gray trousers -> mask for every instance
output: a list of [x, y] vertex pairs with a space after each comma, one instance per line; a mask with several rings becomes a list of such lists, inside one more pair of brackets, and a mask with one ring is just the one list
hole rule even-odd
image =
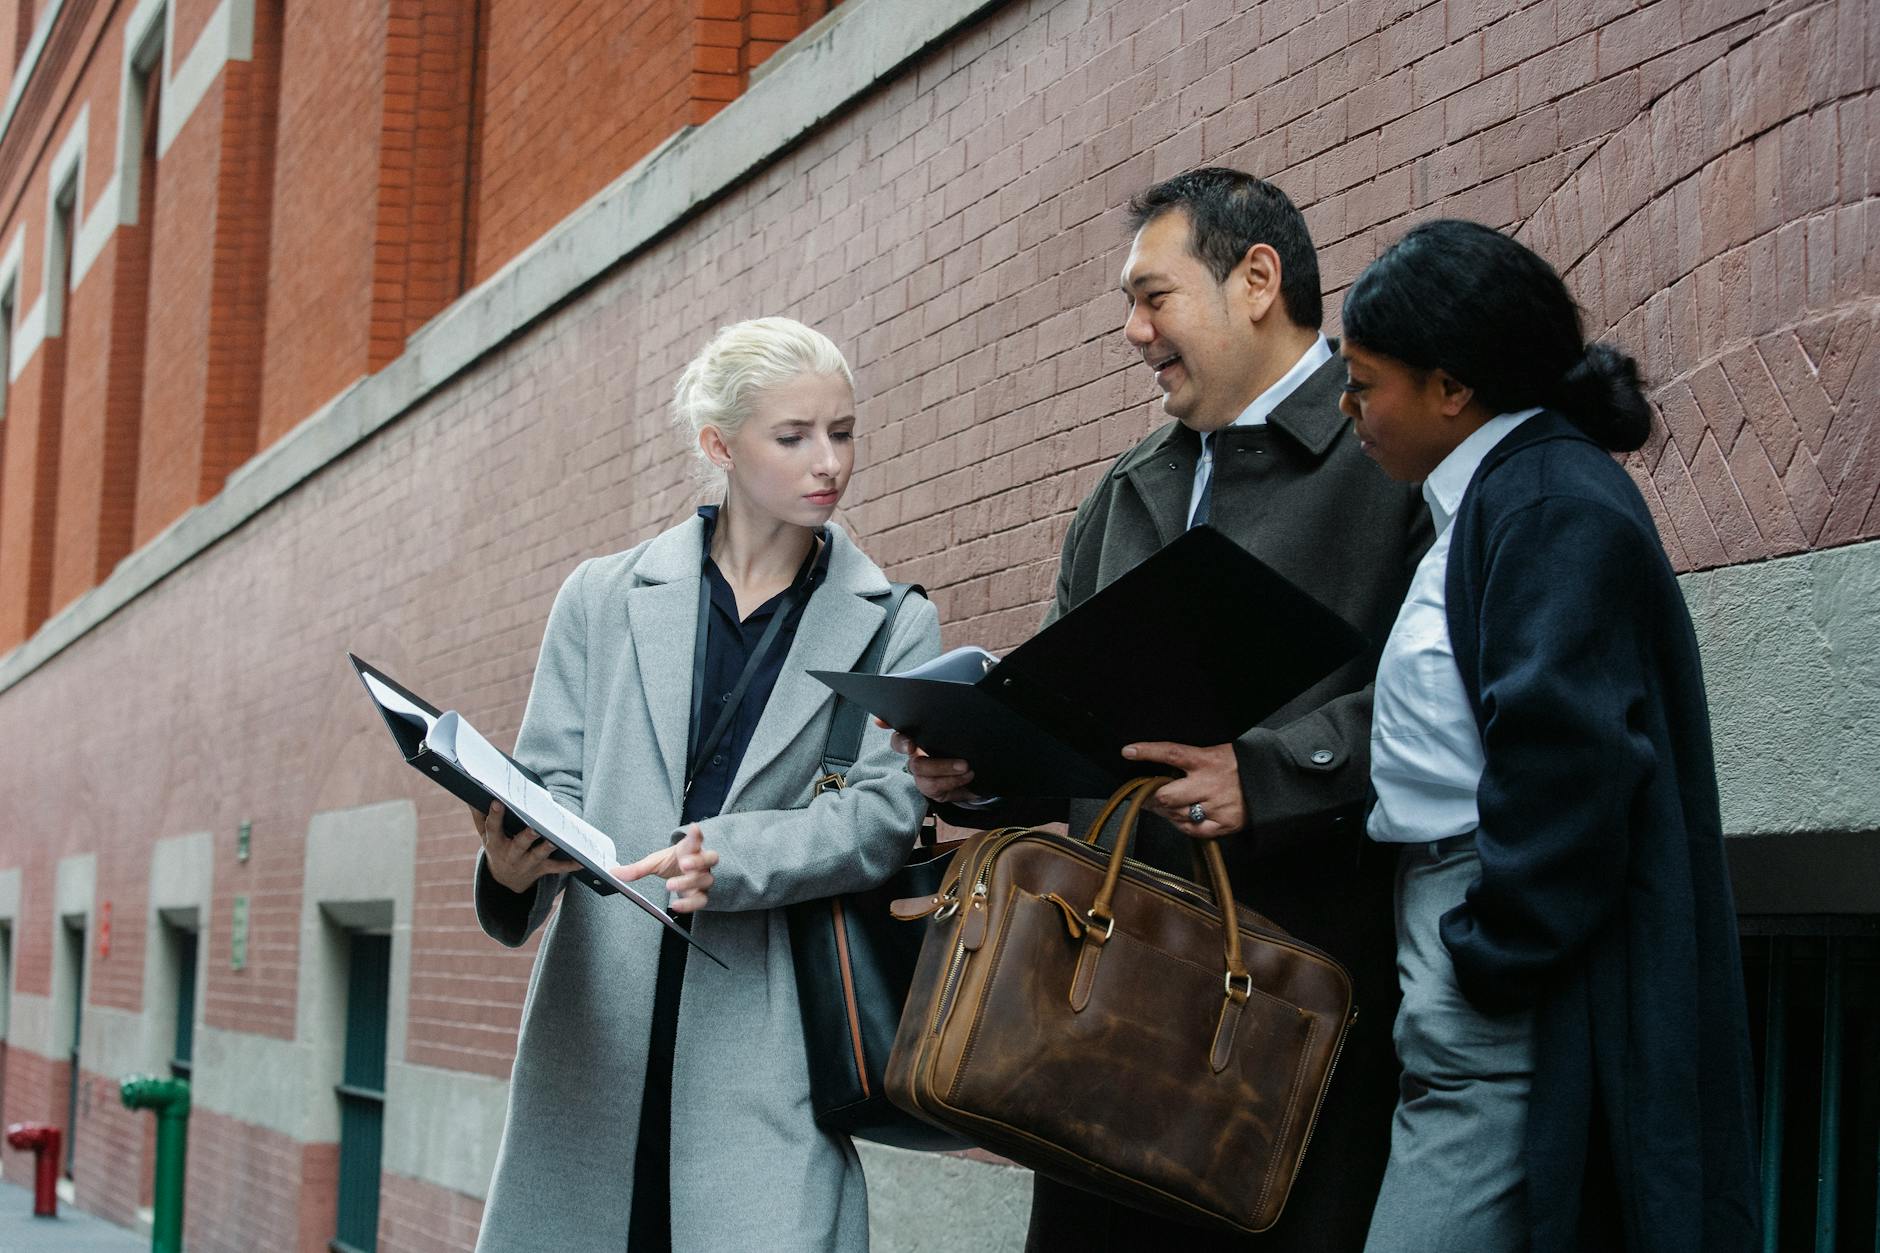
[[1404, 846], [1397, 876], [1396, 921], [1399, 978], [1404, 997], [1392, 1033], [1403, 1073], [1388, 1162], [1365, 1248], [1371, 1253], [1515, 1253], [1527, 1245], [1523, 1150], [1532, 1063], [1532, 1014], [1484, 1015], [1464, 1000], [1438, 929], [1441, 915], [1459, 903], [1480, 870], [1472, 833], [1440, 841]]

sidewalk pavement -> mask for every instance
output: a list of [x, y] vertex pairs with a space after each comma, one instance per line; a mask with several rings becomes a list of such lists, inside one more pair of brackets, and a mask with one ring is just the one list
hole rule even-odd
[[150, 1248], [148, 1239], [62, 1202], [56, 1218], [34, 1218], [31, 1189], [0, 1180], [0, 1249], [8, 1253], [129, 1253]]

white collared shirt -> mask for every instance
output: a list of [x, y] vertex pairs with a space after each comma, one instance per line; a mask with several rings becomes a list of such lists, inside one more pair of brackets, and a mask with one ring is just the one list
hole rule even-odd
[[1421, 488], [1432, 517], [1436, 539], [1420, 564], [1382, 652], [1374, 692], [1374, 716], [1371, 737], [1371, 778], [1377, 798], [1366, 827], [1372, 839], [1386, 843], [1413, 843], [1438, 840], [1472, 831], [1478, 825], [1477, 790], [1484, 767], [1483, 747], [1453, 651], [1446, 613], [1445, 585], [1454, 518], [1477, 468], [1502, 440], [1540, 409], [1498, 415], [1464, 439], [1432, 472]]
[[[1229, 425], [1234, 426], [1264, 425], [1273, 411], [1333, 356], [1328, 340], [1321, 334], [1284, 376], [1263, 392]], [[1204, 439], [1192, 486], [1187, 516], [1190, 526], [1212, 471], [1213, 445], [1212, 439]]]

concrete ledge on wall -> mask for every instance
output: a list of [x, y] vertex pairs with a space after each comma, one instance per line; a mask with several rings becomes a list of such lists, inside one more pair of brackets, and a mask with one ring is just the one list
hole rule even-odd
[[1704, 658], [1726, 835], [1738, 836], [1880, 831], [1880, 629], [1880, 540], [1766, 562], [1686, 575], [1682, 581]]
[[486, 1199], [506, 1118], [508, 1085], [506, 1080], [392, 1060], [388, 1065], [383, 1168], [387, 1171], [482, 1200]]
[[0, 659], [0, 693], [5, 691], [172, 573], [607, 272], [752, 175], [868, 90], [1001, 0], [850, 0], [791, 44], [779, 64], [705, 125], [683, 129], [410, 338], [403, 354], [384, 369], [353, 384], [232, 475], [218, 496], [190, 511], [122, 563], [101, 583], [54, 615], [30, 639]]
[[1688, 575], [1682, 581], [1704, 656], [1725, 828], [1739, 911], [1746, 914], [1880, 913], [1880, 541]]
[[1031, 1172], [1017, 1167], [933, 1153], [921, 1153], [856, 1141], [867, 1179], [871, 1249], [876, 1253], [941, 1253], [946, 1250], [970, 1249], [980, 1253], [1016, 1253], [1024, 1248], [1031, 1200]]

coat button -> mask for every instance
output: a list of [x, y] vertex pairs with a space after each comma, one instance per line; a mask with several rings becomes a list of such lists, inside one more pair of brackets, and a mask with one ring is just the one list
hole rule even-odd
[[1311, 756], [1312, 762], [1319, 765], [1329, 765], [1334, 759], [1334, 754], [1331, 750], [1322, 748], [1313, 752]]

